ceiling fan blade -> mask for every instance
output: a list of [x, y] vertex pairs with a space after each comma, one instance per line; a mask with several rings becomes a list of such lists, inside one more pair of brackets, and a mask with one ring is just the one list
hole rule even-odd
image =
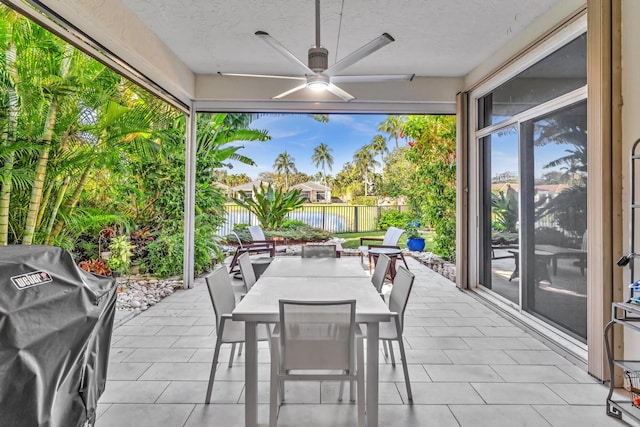
[[218, 74], [222, 76], [245, 77], [268, 78], [282, 79], [297, 80], [302, 80], [306, 81], [305, 77], [292, 76], [272, 75], [253, 74], [233, 73], [226, 73], [218, 72]]
[[322, 73], [329, 76], [332, 76], [338, 74], [343, 70], [364, 58], [374, 52], [392, 42], [396, 40], [392, 36], [387, 33], [383, 33], [383, 34], [355, 51], [333, 65]]
[[327, 90], [333, 94], [339, 97], [345, 101], [350, 101], [356, 98], [350, 94], [337, 86], [331, 83], [327, 86]]
[[365, 75], [343, 76], [332, 76], [331, 79], [332, 82], [340, 83], [349, 82], [347, 83], [356, 82], [374, 82], [397, 81], [412, 81], [416, 74], [399, 74], [397, 75]]
[[282, 54], [286, 58], [293, 62], [299, 66], [300, 70], [303, 70], [303, 73], [307, 75], [317, 74], [312, 70], [305, 64], [301, 61], [280, 43], [272, 37], [266, 32], [262, 31], [258, 31], [254, 34], [259, 37], [272, 47]]
[[305, 83], [303, 84], [293, 88], [273, 97], [272, 99], [280, 99], [285, 97], [293, 93], [303, 89], [307, 87], [307, 84]]

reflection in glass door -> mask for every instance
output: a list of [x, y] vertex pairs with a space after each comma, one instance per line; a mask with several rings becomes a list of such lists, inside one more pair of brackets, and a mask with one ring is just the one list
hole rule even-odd
[[587, 308], [586, 270], [587, 252], [587, 168], [586, 101], [584, 101], [522, 124], [521, 134], [524, 148], [522, 154], [526, 163], [531, 164], [522, 175], [523, 215], [523, 247], [526, 253], [526, 278], [524, 282], [523, 309], [551, 322], [580, 339], [586, 342]]
[[520, 304], [519, 269], [519, 229], [520, 225], [519, 208], [519, 164], [518, 125], [511, 125], [482, 138], [483, 174], [482, 233], [482, 257], [481, 269], [482, 285], [486, 287], [515, 304]]

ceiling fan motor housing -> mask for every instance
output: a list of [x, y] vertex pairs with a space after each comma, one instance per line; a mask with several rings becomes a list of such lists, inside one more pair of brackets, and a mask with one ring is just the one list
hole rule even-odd
[[318, 73], [322, 72], [328, 68], [328, 50], [322, 47], [311, 47], [308, 52], [308, 65], [310, 69]]

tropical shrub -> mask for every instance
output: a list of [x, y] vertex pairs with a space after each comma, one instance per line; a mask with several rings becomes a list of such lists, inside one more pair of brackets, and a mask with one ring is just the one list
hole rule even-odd
[[284, 222], [287, 213], [302, 206], [304, 202], [299, 189], [286, 191], [281, 188], [274, 189], [270, 184], [266, 185], [260, 184], [259, 188], [253, 187], [253, 198], [249, 197], [246, 193], [242, 192], [242, 198], [232, 198], [235, 203], [245, 208], [255, 215], [264, 230], [275, 230], [281, 227]]
[[127, 235], [122, 235], [112, 239], [108, 249], [111, 251], [111, 256], [107, 261], [107, 265], [115, 272], [122, 275], [128, 273], [131, 262], [132, 251], [134, 247], [130, 242]]
[[291, 229], [298, 229], [296, 228], [307, 226], [307, 224], [302, 221], [298, 220], [289, 219], [285, 219], [281, 227], [282, 230]]
[[[148, 244], [148, 257], [146, 265], [149, 270], [155, 275], [161, 278], [176, 276], [181, 276], [183, 272], [184, 242], [184, 235], [181, 231], [174, 234], [163, 234], [159, 236], [153, 241]], [[194, 270], [196, 275], [201, 274], [209, 269], [213, 264], [213, 260], [222, 258], [222, 253], [219, 239], [212, 234], [210, 229], [196, 228], [194, 236]]]
[[241, 242], [249, 242], [253, 239], [248, 229], [251, 224], [238, 223], [234, 225], [233, 230], [235, 234], [230, 234], [226, 236], [226, 241], [230, 243], [237, 244], [238, 237]]
[[303, 242], [314, 242], [327, 240], [331, 234], [327, 231], [317, 228], [312, 227], [304, 223], [296, 226], [291, 226], [287, 228], [282, 228], [275, 232], [267, 232], [267, 236], [271, 237], [272, 234], [290, 241]]
[[374, 196], [356, 196], [358, 197], [354, 197], [351, 201], [351, 205], [362, 206], [377, 206], [378, 200], [378, 198]]
[[378, 228], [381, 230], [386, 230], [390, 227], [405, 228], [410, 220], [413, 218], [411, 214], [403, 212], [393, 209], [383, 210], [378, 221]]
[[415, 166], [415, 170], [412, 176], [409, 194], [410, 202], [420, 215], [424, 222], [430, 224], [434, 229], [434, 252], [448, 260], [454, 260], [456, 243], [456, 121], [455, 116], [409, 116], [404, 125], [404, 132], [410, 140], [409, 144], [411, 148], [406, 156]]
[[106, 276], [110, 276], [112, 273], [111, 269], [101, 260], [96, 259], [92, 259], [87, 261], [82, 261], [78, 263], [78, 267], [86, 271], [96, 274]]

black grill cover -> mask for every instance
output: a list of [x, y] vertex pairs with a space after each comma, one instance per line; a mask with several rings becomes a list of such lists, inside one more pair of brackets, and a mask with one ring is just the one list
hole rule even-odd
[[60, 248], [47, 246], [0, 246], [0, 425], [15, 427], [71, 427], [94, 424], [97, 401], [105, 388], [109, 351], [115, 311], [116, 295], [115, 279], [88, 273], [77, 267], [69, 253]]

